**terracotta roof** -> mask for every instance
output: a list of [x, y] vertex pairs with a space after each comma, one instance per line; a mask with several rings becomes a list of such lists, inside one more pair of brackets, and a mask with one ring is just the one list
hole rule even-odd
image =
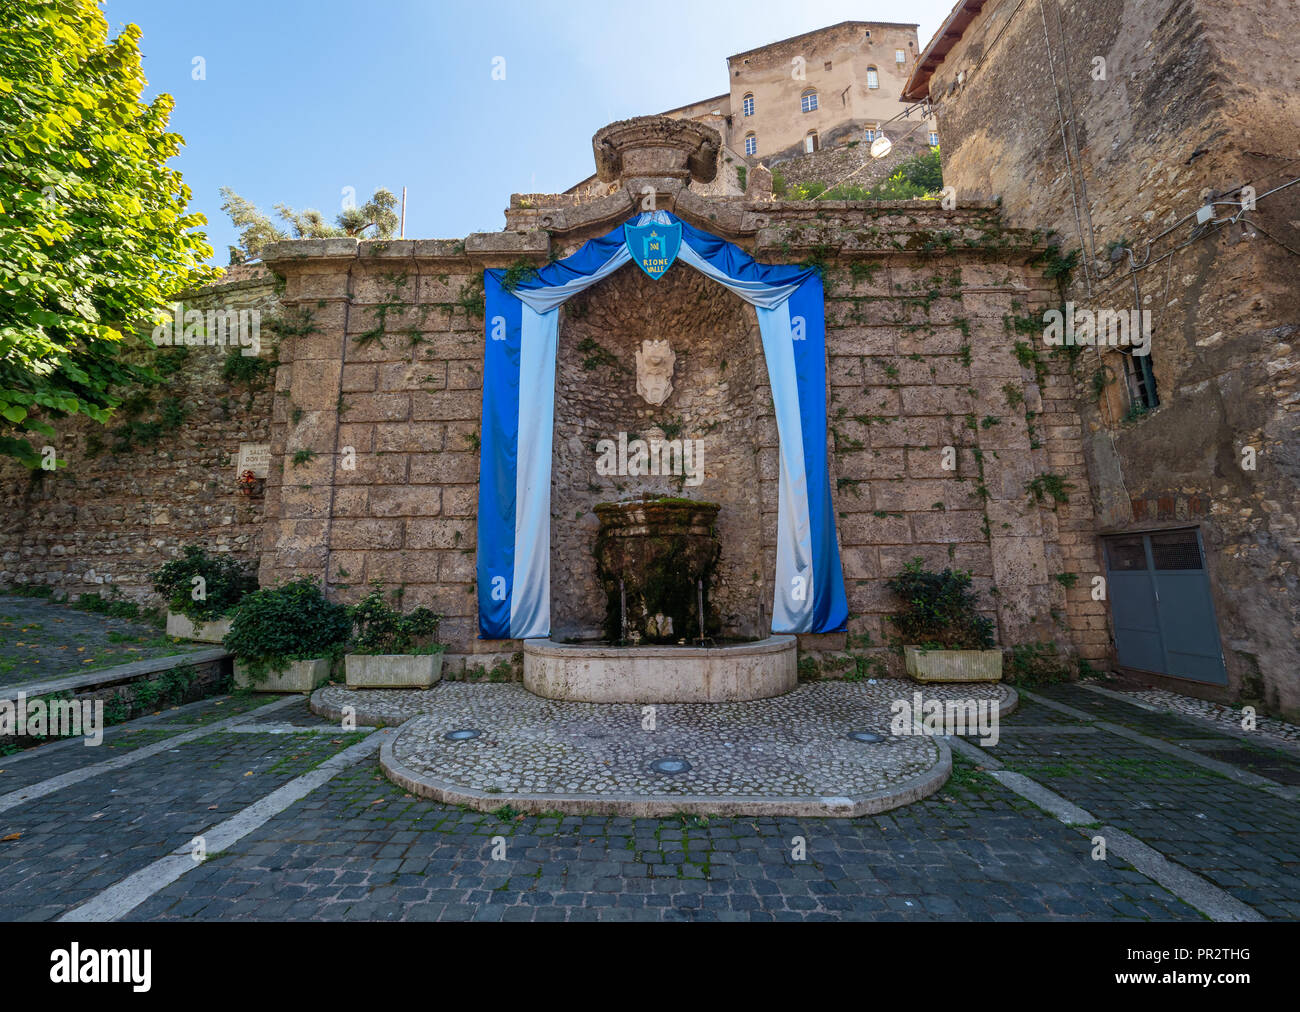
[[906, 101], [916, 101], [927, 97], [929, 92], [929, 82], [933, 74], [985, 6], [985, 0], [958, 0], [956, 5], [923, 51], [902, 91], [901, 98]]

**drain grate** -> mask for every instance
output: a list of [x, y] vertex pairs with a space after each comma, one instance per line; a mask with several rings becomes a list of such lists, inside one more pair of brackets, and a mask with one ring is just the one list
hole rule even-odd
[[865, 743], [878, 743], [885, 740], [883, 736], [872, 732], [858, 731], [854, 731], [846, 733], [846, 737], [856, 742]]
[[676, 758], [664, 758], [653, 761], [649, 765], [651, 770], [659, 773], [672, 775], [684, 773], [692, 769], [691, 764], [684, 759]]
[[473, 739], [479, 737], [482, 733], [480, 730], [471, 728], [463, 728], [450, 731], [443, 736], [445, 740], [454, 741], [463, 741]]

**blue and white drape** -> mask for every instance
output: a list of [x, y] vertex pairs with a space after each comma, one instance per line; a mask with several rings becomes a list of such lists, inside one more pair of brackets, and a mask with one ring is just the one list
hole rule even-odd
[[[553, 418], [559, 305], [631, 261], [622, 226], [507, 290], [502, 270], [485, 270], [486, 334], [478, 523], [478, 606], [481, 639], [545, 637], [550, 629], [550, 503]], [[778, 536], [772, 630], [778, 633], [818, 633], [844, 630], [848, 615], [831, 500], [826, 451], [827, 424], [823, 285], [816, 269], [758, 263], [736, 245], [682, 223], [682, 244], [677, 258], [726, 287], [755, 307], [770, 379], [779, 436]], [[677, 217], [661, 211], [639, 215], [634, 225], [677, 223]]]

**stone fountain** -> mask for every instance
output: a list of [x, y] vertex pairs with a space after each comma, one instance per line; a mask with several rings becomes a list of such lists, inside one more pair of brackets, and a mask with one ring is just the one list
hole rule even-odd
[[608, 703], [722, 702], [765, 698], [791, 691], [797, 684], [795, 636], [771, 636], [757, 641], [715, 643], [720, 623], [709, 599], [721, 547], [715, 531], [719, 505], [677, 498], [644, 498], [595, 506], [601, 525], [596, 541], [595, 565], [606, 596], [605, 641], [570, 643], [531, 639], [524, 646], [524, 686], [531, 692], [549, 698]]
[[[631, 264], [565, 305], [559, 336], [552, 515], [565, 521], [553, 531], [552, 570], [570, 575], [551, 592], [552, 639], [524, 640], [524, 685], [542, 697], [593, 702], [705, 702], [759, 699], [788, 692], [797, 685], [795, 637], [765, 635], [772, 584], [764, 576], [756, 395], [764, 381], [757, 321], [753, 308], [693, 268], [681, 265], [653, 280]], [[687, 185], [712, 180], [720, 141], [715, 131], [696, 123], [655, 117], [612, 124], [592, 139], [599, 176], [644, 196], [653, 190], [658, 208], [670, 208]], [[635, 465], [634, 446], [643, 447], [651, 466]], [[699, 488], [712, 501], [690, 498]]]
[[717, 634], [721, 624], [709, 605], [715, 567], [721, 553], [715, 522], [720, 506], [686, 499], [646, 497], [625, 502], [596, 504], [595, 511], [601, 522], [595, 549], [597, 574], [606, 596], [605, 638], [618, 645], [687, 644], [704, 645]]

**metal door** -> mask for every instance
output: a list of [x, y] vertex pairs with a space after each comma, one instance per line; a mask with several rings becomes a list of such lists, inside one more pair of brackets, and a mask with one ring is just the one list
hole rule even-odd
[[1225, 686], [1227, 681], [1203, 551], [1197, 530], [1192, 529], [1115, 536], [1104, 539], [1105, 554], [1118, 660], [1120, 666]]

